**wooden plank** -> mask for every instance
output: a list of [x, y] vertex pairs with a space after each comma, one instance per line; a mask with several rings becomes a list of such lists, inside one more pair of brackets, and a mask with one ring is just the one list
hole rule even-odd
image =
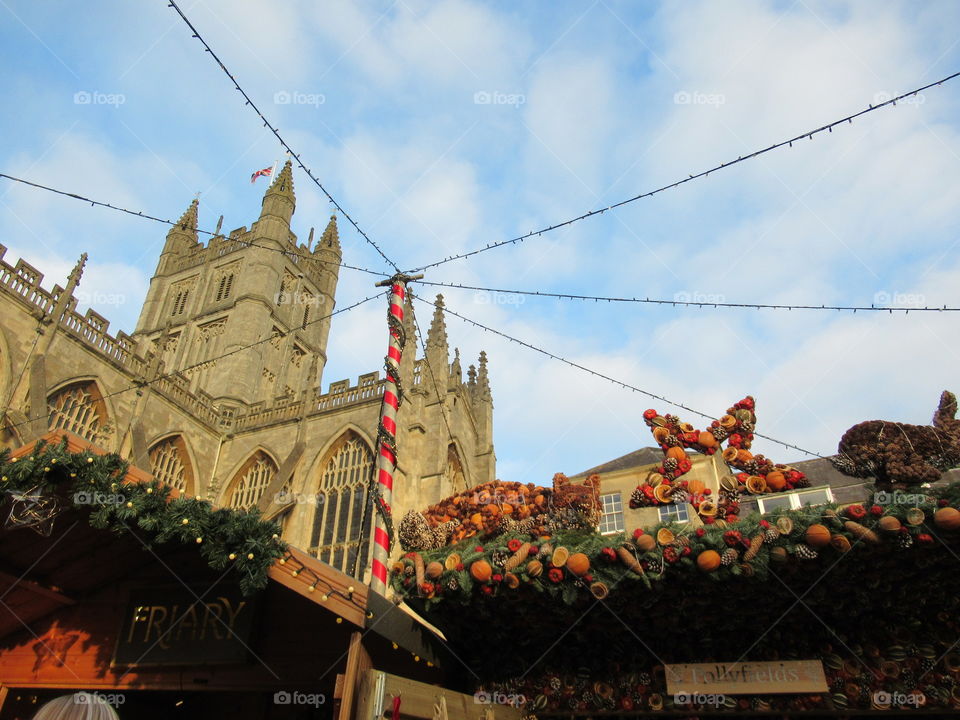
[[63, 605], [71, 605], [76, 603], [73, 599], [55, 590], [43, 586], [36, 582], [15, 576], [6, 572], [0, 571], [0, 587], [3, 587], [5, 592], [9, 591], [15, 586], [20, 591], [28, 592], [34, 595], [42, 597], [56, 602]]
[[[520, 708], [504, 705], [492, 705], [478, 703], [475, 695], [468, 695], [450, 690], [438, 685], [431, 685], [374, 670], [369, 670], [361, 686], [361, 696], [356, 703], [358, 712], [353, 719], [342, 718], [339, 720], [388, 720], [391, 716], [394, 697], [400, 697], [400, 713], [402, 720], [432, 720], [442, 697], [445, 702], [448, 720], [475, 720], [482, 716], [494, 720], [521, 720], [522, 714]], [[383, 712], [380, 717], [374, 717], [377, 704], [377, 676], [383, 676], [382, 706]]]
[[351, 634], [348, 651], [339, 711], [338, 720], [351, 720], [356, 698], [359, 691], [362, 677], [372, 666], [370, 657], [362, 643], [362, 632], [355, 632]]

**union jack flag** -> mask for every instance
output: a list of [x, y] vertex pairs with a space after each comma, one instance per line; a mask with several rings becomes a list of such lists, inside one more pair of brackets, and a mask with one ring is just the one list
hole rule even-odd
[[269, 177], [272, 173], [272, 167], [268, 167], [263, 169], [255, 171], [251, 176], [251, 184], [255, 183], [256, 179], [261, 176]]

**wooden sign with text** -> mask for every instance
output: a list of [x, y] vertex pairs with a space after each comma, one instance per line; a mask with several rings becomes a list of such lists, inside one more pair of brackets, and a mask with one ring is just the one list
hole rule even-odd
[[824, 692], [828, 689], [821, 661], [805, 661], [749, 662], [683, 664], [665, 665], [668, 694], [679, 694], [695, 692], [725, 694], [749, 694], [754, 695], [788, 693], [813, 693]]
[[196, 589], [195, 594], [184, 588], [143, 589], [132, 591], [122, 619], [113, 660], [113, 665], [136, 666], [161, 665], [189, 665], [241, 663], [246, 661], [253, 622], [253, 598], [243, 596], [237, 586], [219, 586], [211, 590]]

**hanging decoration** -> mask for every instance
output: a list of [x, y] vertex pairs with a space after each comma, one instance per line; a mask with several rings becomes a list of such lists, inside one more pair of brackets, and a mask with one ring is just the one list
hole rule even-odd
[[41, 486], [37, 485], [25, 491], [5, 490], [9, 504], [9, 510], [4, 524], [6, 529], [30, 528], [42, 536], [49, 537], [52, 532], [55, 518], [62, 510], [58, 500], [55, 496], [43, 493]]

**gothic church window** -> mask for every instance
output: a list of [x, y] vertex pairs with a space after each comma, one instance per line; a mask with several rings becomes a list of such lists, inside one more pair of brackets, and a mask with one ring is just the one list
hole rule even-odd
[[467, 487], [463, 467], [455, 446], [452, 442], [448, 447], [447, 463], [444, 475], [444, 482], [442, 490], [443, 494], [451, 494]]
[[347, 432], [334, 447], [323, 469], [318, 489], [317, 508], [312, 531], [311, 546], [320, 560], [348, 574], [353, 574], [358, 552], [361, 559], [360, 572], [362, 575], [374, 524], [372, 516], [367, 518], [368, 528], [361, 539], [361, 527], [369, 482], [373, 471], [374, 455], [363, 440], [353, 432]]
[[153, 446], [149, 454], [152, 472], [156, 479], [176, 489], [181, 493], [193, 494], [193, 474], [183, 438], [179, 435], [165, 439]]
[[245, 464], [237, 474], [227, 498], [227, 505], [232, 508], [239, 509], [249, 509], [257, 505], [279, 469], [271, 458], [262, 451], [258, 451]]
[[106, 420], [106, 407], [96, 382], [88, 381], [69, 385], [48, 398], [49, 418], [49, 429], [63, 429], [76, 434], [92, 442], [97, 441]]

